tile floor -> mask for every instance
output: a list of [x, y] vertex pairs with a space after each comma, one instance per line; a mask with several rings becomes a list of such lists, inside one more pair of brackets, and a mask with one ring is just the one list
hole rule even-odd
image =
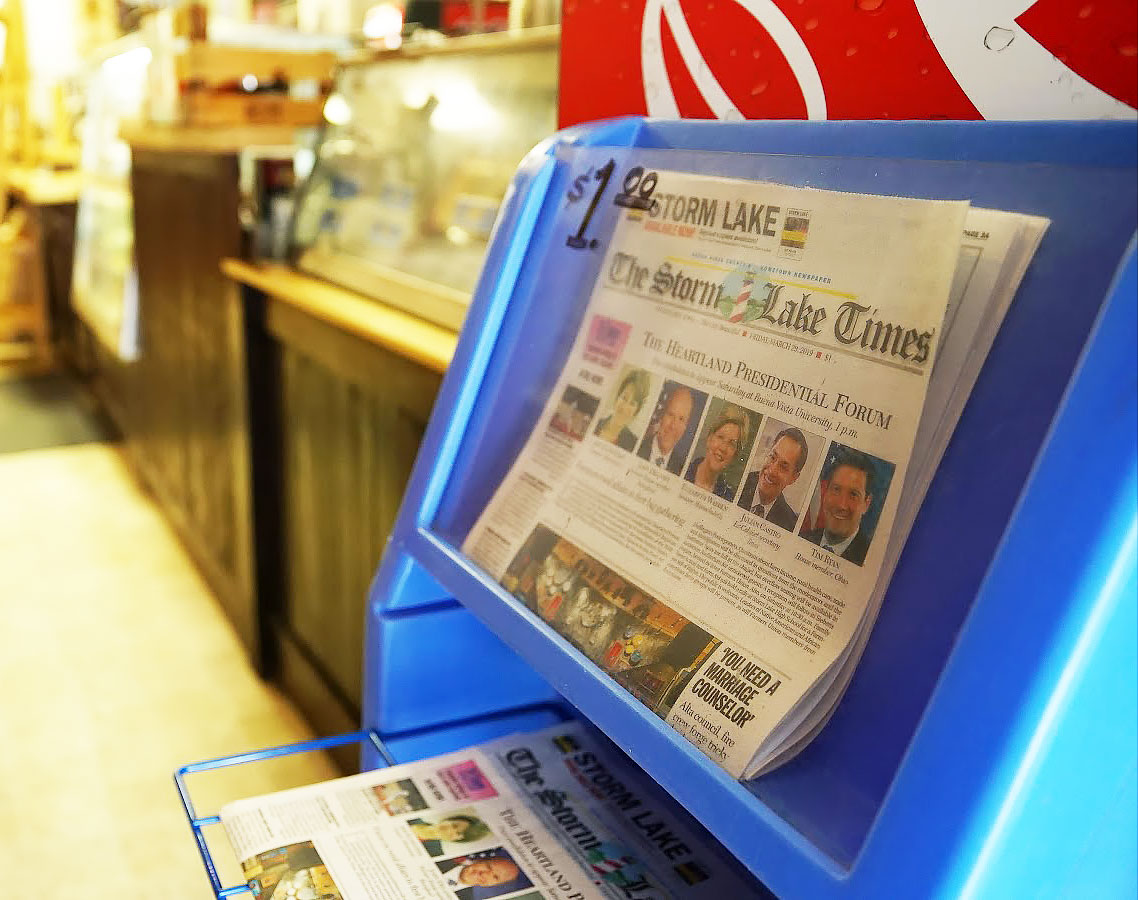
[[[307, 727], [282, 696], [256, 677], [224, 616], [154, 505], [137, 489], [112, 444], [81, 445], [0, 455], [0, 863], [6, 896], [43, 900], [55, 898], [197, 900], [212, 896], [171, 779], [171, 772], [182, 763], [310, 737]], [[332, 777], [336, 772], [324, 756], [309, 754], [255, 767], [196, 776], [190, 783], [200, 812], [214, 811], [223, 800]], [[222, 859], [225, 885], [241, 881], [234, 861]]]

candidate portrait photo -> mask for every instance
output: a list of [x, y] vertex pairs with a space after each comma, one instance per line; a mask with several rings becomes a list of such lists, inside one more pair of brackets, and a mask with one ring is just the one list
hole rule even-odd
[[793, 531], [800, 514], [807, 505], [811, 484], [809, 475], [817, 470], [827, 440], [822, 436], [804, 431], [783, 421], [767, 417], [756, 440], [737, 502], [739, 506], [757, 516], [787, 531]]
[[616, 381], [604, 415], [598, 420], [594, 433], [599, 438], [629, 451], [634, 451], [644, 430], [649, 411], [646, 407], [653, 385], [652, 376], [644, 369], [625, 365]]
[[658, 397], [642, 441], [637, 450], [637, 455], [655, 465], [677, 475], [682, 473], [683, 465], [692, 444], [708, 395], [673, 380], [666, 380]]
[[799, 531], [801, 537], [835, 556], [860, 566], [864, 564], [894, 473], [894, 464], [834, 441], [828, 449], [810, 505]]
[[446, 881], [447, 886], [459, 900], [485, 900], [533, 887], [532, 882], [517, 864], [506, 849], [500, 847], [437, 862], [437, 866]]
[[704, 423], [684, 475], [685, 480], [727, 501], [733, 500], [741, 480], [745, 461], [749, 456], [756, 431], [762, 419], [761, 415], [724, 398], [714, 398], [709, 404]]
[[424, 817], [417, 817], [404, 820], [407, 825], [430, 856], [439, 857], [462, 851], [462, 845], [479, 842], [493, 835], [491, 829], [478, 815], [474, 808], [464, 808]]

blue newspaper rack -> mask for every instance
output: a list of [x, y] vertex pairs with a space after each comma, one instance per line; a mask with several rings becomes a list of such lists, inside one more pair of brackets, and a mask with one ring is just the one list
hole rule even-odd
[[[473, 708], [483, 712], [483, 691], [507, 692], [519, 659], [665, 787], [768, 887], [781, 897], [1106, 896], [1132, 889], [1136, 878], [1136, 686], [1135, 127], [1128, 123], [662, 122], [633, 118], [562, 131], [523, 161], [502, 211], [451, 369], [445, 379], [393, 535], [370, 592], [364, 723], [373, 728], [399, 716], [400, 694], [431, 674], [428, 647], [411, 668], [380, 653], [392, 624], [442, 601], [461, 603], [510, 649], [496, 659], [482, 649], [465, 655], [469, 679], [451, 685], [450, 704], [467, 691]], [[460, 545], [532, 430], [577, 332], [617, 211], [611, 204], [585, 205], [610, 159], [614, 184], [635, 167], [687, 171], [848, 191], [971, 200], [973, 205], [1047, 216], [1052, 222], [1008, 314], [922, 507], [854, 680], [828, 726], [798, 758], [770, 775], [742, 784], [726, 775], [465, 557]], [[533, 684], [522, 678], [518, 700], [533, 701]]]
[[[787, 898], [1100, 897], [1129, 895], [1138, 881], [1138, 602], [1138, 366], [1136, 362], [1136, 128], [1130, 123], [781, 122], [663, 122], [633, 118], [563, 131], [524, 159], [504, 203], [452, 366], [444, 380], [394, 531], [369, 593], [363, 731], [365, 767], [439, 752], [568, 714], [589, 719], [680, 802], [756, 877], [756, 894]], [[617, 210], [588, 199], [608, 161], [615, 185], [630, 171], [677, 170], [847, 191], [972, 201], [972, 205], [1047, 216], [1052, 222], [1008, 313], [922, 506], [852, 683], [828, 725], [795, 760], [768, 775], [740, 784], [711, 762], [464, 556], [461, 544], [534, 426], [576, 335]]]

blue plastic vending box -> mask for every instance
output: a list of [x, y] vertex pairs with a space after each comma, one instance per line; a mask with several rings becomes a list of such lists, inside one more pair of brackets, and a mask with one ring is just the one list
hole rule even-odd
[[[679, 800], [780, 897], [1112, 896], [1135, 885], [1136, 676], [1134, 611], [1136, 459], [1134, 246], [1136, 133], [1133, 123], [784, 122], [710, 123], [630, 119], [563, 131], [524, 160], [505, 203], [453, 364], [446, 378], [371, 597], [364, 718], [382, 722], [407, 670], [384, 652], [384, 616], [417, 602], [426, 574], [430, 596], [456, 598]], [[567, 196], [575, 180], [591, 176], [613, 160], [616, 183], [634, 167], [698, 172], [849, 191], [971, 200], [974, 205], [1045, 215], [1052, 222], [1013, 303], [925, 500], [853, 682], [830, 723], [797, 760], [745, 785], [734, 781], [607, 677], [460, 553], [461, 542], [512, 462], [542, 408], [577, 330], [617, 211], [600, 203], [586, 220]]]

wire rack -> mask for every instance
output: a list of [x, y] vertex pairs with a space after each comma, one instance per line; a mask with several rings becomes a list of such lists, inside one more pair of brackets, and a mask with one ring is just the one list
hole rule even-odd
[[362, 730], [356, 732], [236, 754], [182, 766], [175, 772], [174, 779], [193, 833], [198, 850], [217, 900], [243, 894], [254, 894], [249, 884], [223, 887], [203, 832], [204, 828], [220, 824], [221, 820], [218, 814], [197, 815], [186, 782], [186, 776], [227, 767], [269, 760], [289, 755], [324, 750], [353, 743], [370, 743], [378, 754], [376, 769], [394, 765], [395, 761], [378, 733], [373, 730]]

